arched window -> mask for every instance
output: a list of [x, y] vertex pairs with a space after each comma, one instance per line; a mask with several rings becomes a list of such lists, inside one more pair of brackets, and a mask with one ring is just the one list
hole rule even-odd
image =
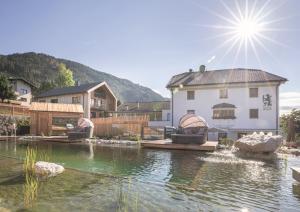
[[212, 107], [213, 111], [213, 119], [235, 119], [235, 109], [236, 107], [234, 105], [226, 103], [223, 103], [215, 105]]

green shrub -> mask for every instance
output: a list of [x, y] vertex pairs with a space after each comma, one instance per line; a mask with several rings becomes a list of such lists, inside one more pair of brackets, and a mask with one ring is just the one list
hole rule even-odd
[[233, 147], [234, 141], [232, 139], [226, 138], [222, 138], [219, 142], [219, 144], [231, 147], [232, 145]]

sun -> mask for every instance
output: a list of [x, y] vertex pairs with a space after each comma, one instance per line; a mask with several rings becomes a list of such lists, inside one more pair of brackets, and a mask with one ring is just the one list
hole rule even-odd
[[241, 20], [236, 24], [235, 28], [236, 28], [235, 30], [240, 39], [253, 39], [256, 35], [257, 37], [259, 32], [263, 31], [262, 24], [261, 24], [254, 20], [248, 19], [244, 19], [246, 20]]
[[[285, 47], [287, 46], [271, 38], [274, 32], [278, 32], [282, 30], [271, 25], [279, 21], [283, 18], [275, 19], [271, 19], [270, 16], [274, 11], [279, 10], [281, 5], [271, 8], [270, 0], [266, 1], [260, 5], [258, 0], [252, 1], [250, 6], [248, 0], [242, 1], [231, 1], [229, 5], [225, 4], [223, 0], [221, 2], [225, 9], [222, 13], [213, 11], [206, 8], [203, 8], [221, 20], [220, 24], [214, 25], [204, 25], [204, 27], [214, 28], [220, 31], [214, 36], [209, 37], [209, 39], [221, 39], [222, 43], [213, 50], [226, 49], [222, 54], [222, 59], [231, 52], [235, 52], [234, 62], [241, 56], [240, 52], [244, 51], [245, 61], [247, 62], [249, 53], [254, 55], [260, 64], [261, 60], [259, 56], [259, 49], [262, 49], [270, 55], [272, 54], [267, 47], [267, 43], [270, 43]], [[217, 54], [216, 52], [212, 52], [210, 53]]]

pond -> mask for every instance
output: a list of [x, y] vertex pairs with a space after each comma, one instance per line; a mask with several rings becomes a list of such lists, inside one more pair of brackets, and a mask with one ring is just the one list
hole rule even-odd
[[[244, 159], [236, 157], [229, 151], [220, 151], [213, 153], [206, 153], [194, 151], [190, 151], [143, 149], [131, 146], [98, 146], [86, 144], [70, 144], [30, 141], [0, 141], [0, 211], [4, 208], [14, 211], [20, 210], [37, 211], [213, 211], [297, 211], [300, 207], [300, 184], [293, 180], [291, 174], [291, 166], [300, 166], [300, 158], [285, 156], [264, 160]], [[36, 149], [40, 153], [47, 156], [51, 162], [55, 162], [68, 167], [64, 173], [48, 180], [39, 182], [37, 191], [32, 197], [22, 172], [22, 160], [28, 145]], [[30, 201], [28, 206], [28, 196]]]

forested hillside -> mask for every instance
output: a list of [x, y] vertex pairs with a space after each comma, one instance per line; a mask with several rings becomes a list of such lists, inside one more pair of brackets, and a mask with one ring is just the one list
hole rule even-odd
[[164, 99], [163, 97], [149, 88], [136, 84], [126, 79], [122, 79], [107, 73], [96, 70], [82, 64], [68, 60], [56, 58], [52, 56], [30, 52], [30, 53], [6, 55], [0, 55], [0, 72], [13, 77], [22, 77], [38, 86], [43, 82], [53, 80], [58, 73], [58, 65], [63, 62], [67, 67], [73, 71], [74, 80], [79, 80], [81, 84], [85, 83], [101, 81], [106, 81], [110, 86], [118, 97], [122, 102], [146, 101], [159, 101]]

